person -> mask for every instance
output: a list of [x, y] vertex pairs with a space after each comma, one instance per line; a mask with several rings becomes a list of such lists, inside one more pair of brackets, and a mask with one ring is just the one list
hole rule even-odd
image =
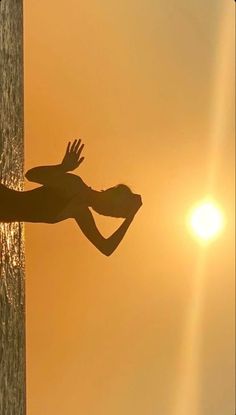
[[[9, 188], [2, 184], [0, 186], [0, 222], [25, 222], [48, 223], [54, 224], [69, 218], [74, 218], [81, 230], [90, 242], [102, 253], [107, 256], [111, 255], [120, 243], [127, 231], [142, 203], [141, 196], [132, 192], [127, 185], [122, 184], [100, 191], [95, 190], [85, 184], [81, 177], [67, 172], [74, 170], [80, 166], [84, 159], [81, 155], [84, 146], [80, 139], [68, 143], [64, 157], [61, 163], [57, 165], [43, 166], [35, 167], [26, 172], [25, 176], [29, 181], [43, 185], [32, 190], [26, 191], [17, 191]], [[120, 218], [124, 218], [123, 222], [113, 234], [107, 238], [103, 237], [97, 227], [90, 208], [102, 215]]]

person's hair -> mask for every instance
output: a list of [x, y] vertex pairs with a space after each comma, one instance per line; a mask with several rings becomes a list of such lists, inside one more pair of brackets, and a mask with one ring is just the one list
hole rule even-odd
[[121, 198], [125, 199], [127, 196], [131, 196], [133, 194], [131, 190], [127, 185], [123, 184], [119, 184], [117, 185], [112, 187], [105, 190], [103, 191], [111, 195], [111, 197], [117, 198]]
[[131, 204], [132, 196], [133, 194], [131, 190], [127, 185], [123, 184], [119, 184], [117, 185], [102, 191], [101, 194], [101, 203], [95, 209], [97, 212], [103, 215], [117, 217], [125, 217], [128, 211]]

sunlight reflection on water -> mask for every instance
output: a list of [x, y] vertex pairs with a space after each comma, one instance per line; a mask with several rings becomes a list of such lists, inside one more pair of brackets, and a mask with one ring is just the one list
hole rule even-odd
[[[24, 229], [22, 223], [0, 223], [0, 265], [1, 269], [0, 282], [0, 322], [1, 326], [0, 337], [0, 414], [5, 415], [25, 415], [25, 320], [24, 245]], [[18, 190], [23, 190], [23, 168], [24, 158], [23, 135], [23, 53], [22, 30], [22, 2], [13, 0], [1, 0], [0, 5], [0, 104], [1, 108], [0, 115], [0, 176], [1, 182], [11, 188]]]

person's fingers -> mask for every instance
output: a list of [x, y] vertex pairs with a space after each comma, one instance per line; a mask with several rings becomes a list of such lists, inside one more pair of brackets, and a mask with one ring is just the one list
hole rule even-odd
[[139, 204], [140, 208], [143, 204], [141, 196], [140, 195]]
[[68, 142], [67, 146], [66, 153], [69, 153], [70, 149], [71, 142]]
[[78, 165], [79, 165], [84, 161], [84, 157], [83, 156], [80, 160], [79, 158]]
[[80, 138], [74, 148], [74, 151], [77, 152], [79, 147], [81, 143], [81, 139]]
[[79, 158], [82, 151], [84, 147], [84, 144], [82, 144], [78, 149], [76, 153], [77, 157]]
[[70, 152], [73, 152], [77, 142], [77, 140], [75, 139], [71, 147]]

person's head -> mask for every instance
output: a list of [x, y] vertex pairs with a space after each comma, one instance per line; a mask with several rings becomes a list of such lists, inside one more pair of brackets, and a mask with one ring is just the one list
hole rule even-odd
[[123, 184], [118, 184], [118, 185], [107, 189], [103, 191], [99, 192], [96, 203], [93, 207], [98, 213], [107, 216], [124, 218], [127, 217], [134, 206], [137, 202], [138, 195], [134, 194], [129, 187]]

